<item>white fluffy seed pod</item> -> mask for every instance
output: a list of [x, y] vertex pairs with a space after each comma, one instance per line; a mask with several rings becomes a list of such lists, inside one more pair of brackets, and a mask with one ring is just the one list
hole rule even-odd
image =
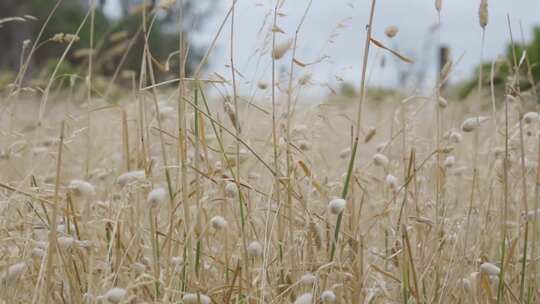
[[480, 271], [485, 274], [489, 276], [495, 276], [499, 274], [500, 272], [500, 268], [497, 266], [493, 264], [488, 262], [485, 262], [480, 265]]
[[388, 165], [389, 161], [389, 160], [385, 155], [380, 153], [377, 153], [373, 155], [373, 161], [375, 165], [381, 167], [385, 167]]
[[322, 292], [320, 297], [322, 302], [325, 303], [332, 303], [336, 301], [336, 297], [335, 293], [331, 290], [326, 290]]
[[227, 182], [227, 184], [225, 186], [225, 195], [230, 198], [234, 198], [236, 197], [238, 193], [238, 189], [236, 183], [234, 182]]
[[122, 187], [133, 182], [138, 181], [145, 179], [146, 175], [144, 170], [139, 170], [137, 171], [133, 171], [127, 172], [121, 175], [116, 179], [116, 183]]
[[462, 136], [459, 132], [453, 131], [451, 131], [449, 135], [449, 141], [456, 144], [462, 141]]
[[332, 199], [328, 204], [328, 208], [331, 214], [337, 215], [341, 213], [345, 209], [346, 205], [346, 200], [342, 198], [334, 198], [336, 199]]
[[399, 30], [397, 26], [393, 25], [386, 27], [385, 31], [385, 35], [389, 38], [392, 38], [396, 36]]
[[395, 191], [398, 187], [398, 182], [397, 178], [393, 175], [392, 174], [388, 174], [385, 179], [385, 181], [389, 188], [390, 188]]
[[213, 216], [210, 221], [211, 225], [214, 229], [218, 230], [222, 229], [226, 227], [228, 223], [227, 222], [222, 216]]
[[186, 293], [182, 298], [183, 303], [186, 304], [210, 304], [211, 300], [207, 295], [194, 293]]
[[523, 122], [526, 124], [530, 124], [538, 122], [540, 117], [538, 113], [539, 112], [529, 112], [525, 114], [524, 114], [523, 118]]
[[463, 132], [471, 132], [475, 130], [477, 128], [484, 122], [490, 119], [488, 118], [490, 117], [482, 116], [477, 116], [479, 117], [474, 117], [468, 118], [462, 123], [461, 128]]
[[261, 256], [263, 252], [263, 248], [261, 244], [257, 241], [253, 241], [248, 245], [247, 250], [247, 252], [249, 256], [253, 257], [257, 257]]
[[28, 268], [28, 265], [24, 262], [19, 262], [8, 267], [0, 273], [0, 282], [1, 284], [5, 284], [13, 282], [17, 280], [25, 273]]
[[305, 293], [299, 296], [298, 296], [294, 302], [294, 304], [312, 304], [313, 300], [313, 295], [310, 293]]
[[63, 249], [68, 249], [74, 247], [76, 244], [77, 240], [72, 237], [58, 237], [57, 242], [59, 247]]
[[167, 200], [168, 196], [167, 191], [163, 188], [155, 188], [148, 194], [147, 201], [149, 205], [153, 207], [158, 206], [164, 204]]
[[448, 168], [452, 168], [454, 166], [455, 162], [455, 157], [451, 155], [449, 155], [449, 157], [448, 155], [444, 161], [444, 167]]
[[121, 288], [116, 287], [112, 288], [105, 293], [104, 296], [109, 302], [114, 303], [120, 303], [127, 293], [127, 290], [122, 288]]
[[308, 285], [312, 285], [316, 283], [317, 279], [317, 277], [311, 273], [307, 273], [303, 275], [302, 275], [300, 279], [300, 282], [303, 284]]
[[278, 60], [282, 58], [292, 46], [292, 40], [290, 39], [277, 44], [276, 44], [272, 52], [272, 57], [274, 60]]
[[88, 182], [81, 180], [73, 180], [68, 184], [68, 189], [76, 196], [81, 196], [90, 197], [94, 195], [95, 193], [95, 187], [91, 184]]

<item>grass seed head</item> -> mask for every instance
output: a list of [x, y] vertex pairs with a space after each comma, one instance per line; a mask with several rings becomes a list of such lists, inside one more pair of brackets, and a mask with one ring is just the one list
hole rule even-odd
[[308, 285], [312, 285], [316, 283], [317, 279], [317, 277], [311, 273], [307, 273], [303, 275], [302, 275], [300, 279], [300, 282], [303, 284]]
[[440, 96], [438, 98], [438, 106], [443, 109], [448, 107], [448, 102], [444, 97]]
[[226, 186], [225, 187], [225, 193], [227, 197], [231, 198], [235, 198], [238, 194], [238, 188], [235, 182], [227, 182]]
[[540, 114], [539, 116], [538, 112], [529, 112], [525, 114], [524, 114], [523, 118], [523, 122], [526, 124], [532, 124], [538, 122], [540, 119]]
[[285, 33], [283, 29], [282, 30], [279, 26], [275, 25], [271, 28], [271, 32], [278, 33]]
[[153, 207], [158, 206], [165, 203], [167, 200], [168, 194], [167, 196], [167, 191], [163, 188], [154, 188], [148, 195], [147, 200], [148, 204], [152, 206]]
[[345, 209], [346, 205], [346, 200], [345, 200], [342, 198], [335, 198], [330, 201], [328, 205], [328, 208], [331, 214], [337, 215], [341, 213]]
[[210, 222], [212, 227], [217, 230], [220, 230], [226, 227], [228, 223], [227, 222], [222, 216], [215, 216], [211, 218]]
[[95, 187], [91, 184], [88, 182], [81, 180], [73, 180], [68, 184], [68, 189], [76, 196], [81, 196], [90, 197], [94, 195], [95, 193]]
[[331, 290], [326, 290], [322, 292], [320, 297], [322, 302], [325, 303], [332, 303], [336, 301], [336, 297], [335, 293]]
[[183, 296], [182, 301], [186, 304], [209, 304], [211, 303], [211, 299], [206, 295], [202, 294], [191, 293], [187, 293]]
[[453, 66], [453, 62], [450, 58], [444, 65], [442, 69], [441, 68], [440, 79], [441, 82], [447, 80], [447, 78], [448, 78]]
[[497, 266], [493, 264], [488, 262], [485, 262], [480, 265], [480, 272], [481, 272], [489, 276], [494, 276], [499, 275], [500, 271], [500, 268]]
[[263, 248], [261, 244], [257, 241], [253, 241], [248, 245], [247, 250], [248, 254], [252, 257], [257, 257], [261, 256], [263, 252]]
[[488, 4], [487, 0], [482, 0], [480, 1], [479, 12], [479, 22], [481, 27], [484, 28], [487, 26], [489, 17], [488, 10]]
[[388, 174], [385, 179], [385, 181], [389, 188], [395, 191], [396, 190], [398, 186], [398, 182], [397, 178], [393, 175], [392, 174]]
[[68, 44], [72, 42], [77, 42], [81, 39], [76, 35], [72, 34], [60, 33], [56, 33], [50, 40], [57, 43]]
[[396, 36], [399, 30], [397, 26], [393, 25], [389, 26], [385, 29], [385, 34], [388, 38], [392, 38]]
[[146, 175], [144, 170], [139, 170], [135, 171], [132, 171], [122, 174], [116, 179], [116, 183], [122, 187], [128, 184], [145, 179]]
[[474, 117], [468, 118], [463, 122], [461, 126], [461, 130], [464, 132], [471, 132], [478, 128], [481, 124], [490, 119], [486, 116], [477, 116], [479, 117]]
[[24, 262], [19, 262], [8, 267], [0, 273], [0, 283], [3, 284], [7, 284], [16, 281], [25, 273], [28, 268], [28, 265]]
[[305, 293], [297, 297], [293, 304], [312, 304], [313, 300], [313, 296], [312, 293]]
[[364, 143], [368, 143], [376, 134], [376, 130], [377, 131], [375, 127], [369, 127], [368, 131], [364, 139]]
[[435, 0], [435, 6], [436, 10], [440, 13], [442, 9], [442, 0]]
[[104, 296], [109, 302], [116, 304], [116, 303], [120, 303], [127, 293], [127, 290], [122, 288], [114, 287], [107, 291]]
[[462, 141], [462, 137], [461, 133], [460, 133], [456, 131], [451, 131], [448, 138], [451, 143], [455, 143], [456, 144]]
[[377, 153], [373, 155], [373, 161], [375, 165], [381, 167], [385, 167], [389, 164], [389, 160], [385, 155], [380, 153]]
[[292, 40], [290, 39], [277, 44], [276, 44], [272, 52], [272, 57], [274, 60], [278, 60], [282, 58], [288, 51], [291, 48], [292, 44]]

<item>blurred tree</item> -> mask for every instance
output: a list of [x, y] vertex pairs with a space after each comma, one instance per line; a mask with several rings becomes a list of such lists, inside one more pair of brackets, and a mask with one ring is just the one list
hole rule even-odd
[[[147, 3], [146, 13], [156, 13], [149, 39], [150, 49], [156, 64], [163, 69], [170, 55], [178, 49], [178, 30], [184, 30], [190, 46], [187, 71], [200, 59], [201, 51], [195, 47], [190, 38], [199, 29], [193, 25], [209, 15], [212, 6], [207, 5], [208, 1], [196, 0], [183, 0], [184, 20], [180, 23], [178, 19], [179, 14], [179, 1], [173, 1], [172, 6], [166, 9], [159, 8], [155, 0], [96, 0], [97, 6], [94, 27], [94, 38], [95, 72], [109, 74], [116, 70], [120, 62], [123, 62], [122, 69], [138, 71], [141, 61], [144, 41], [141, 34], [142, 22], [142, 4]], [[15, 71], [19, 69], [24, 40], [29, 40], [33, 43], [46, 19], [58, 1], [36, 0], [0, 0], [0, 18], [31, 16], [36, 17], [25, 17], [25, 22], [19, 21], [7, 22], [0, 25], [0, 44], [2, 51], [0, 58], [0, 68]], [[87, 14], [93, 0], [58, 0], [61, 2], [50, 21], [44, 29], [40, 43], [59, 33], [75, 33]], [[68, 55], [66, 63], [74, 68], [87, 60], [90, 43], [90, 22], [88, 21], [79, 33], [80, 40], [75, 44]], [[66, 46], [57, 43], [48, 42], [41, 44], [39, 49], [32, 57], [33, 66], [43, 67], [61, 54]], [[174, 61], [170, 61], [171, 73], [178, 65], [178, 56], [170, 56]], [[106, 6], [119, 8], [122, 12], [113, 14], [104, 10]], [[121, 16], [119, 18], [109, 17], [109, 15]], [[127, 52], [125, 60], [121, 60]]]
[[[0, 68], [6, 68], [12, 70], [17, 69], [20, 57], [20, 51], [23, 45], [23, 41], [31, 37], [33, 30], [33, 26], [27, 22], [16, 21], [3, 23], [0, 28], [0, 44], [2, 53], [0, 57]], [[22, 16], [30, 11], [31, 6], [27, 1], [11, 0], [2, 0], [0, 3], [0, 19], [16, 16]]]
[[[531, 74], [533, 82], [536, 84], [537, 93], [540, 94], [540, 27], [533, 28], [533, 39], [528, 43], [509, 45], [507, 46], [505, 56], [499, 60], [495, 66], [493, 82], [495, 86], [496, 92], [504, 93], [504, 86], [513, 72], [514, 60], [514, 47], [515, 49], [515, 60], [519, 62], [525, 53], [531, 67]], [[472, 92], [476, 88], [479, 70], [483, 68], [483, 82], [485, 86], [489, 86], [491, 81], [490, 77], [492, 65], [491, 62], [485, 62], [476, 68], [475, 74], [475, 78], [465, 83], [462, 87], [459, 93], [459, 97], [464, 98]], [[521, 75], [519, 84], [521, 89], [525, 91], [531, 89], [531, 84], [528, 77], [528, 68], [525, 61], [519, 67], [518, 71]], [[540, 103], [540, 99], [536, 102]]]

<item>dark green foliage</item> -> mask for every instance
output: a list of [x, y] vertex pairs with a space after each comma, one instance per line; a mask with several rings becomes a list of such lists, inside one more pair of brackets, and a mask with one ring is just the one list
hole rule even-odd
[[[525, 50], [531, 67], [532, 76], [534, 83], [540, 82], [540, 27], [533, 29], [533, 38], [531, 42], [527, 44], [522, 44], [516, 43], [513, 47], [510, 43], [506, 49], [505, 57], [497, 62], [495, 66], [495, 71], [493, 81], [496, 91], [504, 92], [504, 85], [513, 73], [513, 67], [515, 63], [519, 64]], [[475, 74], [475, 78], [465, 83], [459, 91], [459, 97], [463, 98], [470, 94], [476, 87], [478, 79], [479, 69], [483, 69], [483, 83], [486, 87], [490, 85], [491, 66], [491, 62], [487, 62], [476, 68]], [[524, 60], [519, 68], [520, 82], [519, 84], [522, 91], [531, 89], [531, 84], [528, 78], [528, 67]]]
[[[137, 4], [137, 1], [121, 1], [125, 6], [121, 19], [109, 19], [99, 4], [94, 15], [94, 73], [111, 77], [117, 69], [138, 72], [142, 61], [144, 46], [143, 23], [142, 12], [135, 14], [129, 14], [129, 8]], [[0, 62], [0, 70], [5, 69], [18, 72], [23, 40], [29, 39], [33, 43], [48, 16], [58, 1], [40, 0], [31, 0], [18, 2], [18, 0], [6, 0], [5, 7], [0, 3], [0, 9], [6, 9], [1, 15], [12, 16], [34, 15], [38, 20], [17, 24], [11, 23], [0, 29], [0, 43], [6, 55]], [[66, 48], [66, 44], [47, 41], [58, 33], [75, 34], [88, 13], [88, 1], [63, 0], [45, 28], [40, 40], [41, 45], [32, 57], [32, 65], [30, 78], [38, 78], [49, 74]], [[179, 56], [171, 56], [169, 62], [170, 70], [164, 68], [170, 54], [177, 51], [179, 47], [177, 12], [174, 8], [161, 15], [151, 24], [153, 11], [150, 7], [147, 11], [147, 27], [151, 28], [148, 40], [154, 64], [154, 72], [159, 79], [178, 75]], [[73, 45], [62, 65], [62, 72], [84, 75], [87, 73], [88, 51], [91, 45], [91, 23], [89, 17], [78, 35], [80, 40]], [[199, 49], [191, 47], [186, 67], [188, 74], [202, 57]], [[185, 6], [186, 24], [194, 18], [194, 6], [188, 1]], [[120, 39], [110, 39], [119, 32], [125, 32]], [[132, 46], [123, 62], [122, 59], [132, 42]], [[201, 19], [205, 16], [197, 13], [196, 18]]]

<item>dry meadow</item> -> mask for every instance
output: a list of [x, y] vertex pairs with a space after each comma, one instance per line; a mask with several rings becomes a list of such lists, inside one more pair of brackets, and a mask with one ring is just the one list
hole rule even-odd
[[[59, 87], [56, 69], [37, 86], [26, 83], [26, 59], [13, 83], [0, 88], [0, 297], [1, 303], [367, 303], [540, 303], [540, 224], [539, 116], [536, 110], [536, 90], [520, 90], [521, 81], [532, 80], [516, 72], [506, 80], [503, 90], [496, 90], [488, 74], [466, 101], [447, 96], [443, 88], [453, 71], [452, 60], [444, 66], [433, 89], [417, 94], [392, 93], [377, 102], [370, 99], [370, 88], [366, 80], [367, 58], [376, 49], [409, 64], [413, 61], [372, 37], [370, 27], [361, 35], [365, 41], [362, 81], [355, 97], [334, 96], [324, 103], [305, 103], [301, 93], [311, 82], [302, 72], [306, 64], [294, 58], [302, 23], [285, 43], [279, 39], [280, 4], [278, 0], [266, 30], [270, 38], [261, 59], [272, 63], [272, 73], [266, 82], [253, 83], [267, 97], [265, 102], [242, 97], [238, 90], [238, 74], [202, 76], [202, 64], [188, 77], [182, 71], [171, 80], [163, 83], [156, 76], [159, 70], [147, 46], [138, 72], [113, 75], [128, 80], [123, 97], [111, 103], [108, 86], [96, 86], [99, 76], [83, 71], [84, 85], [69, 89]], [[234, 26], [234, 2], [216, 32], [216, 38], [223, 34], [222, 28]], [[77, 39], [77, 32], [51, 38], [69, 50]], [[141, 11], [150, 21], [158, 10], [167, 9], [177, 1], [165, 1], [153, 9]], [[275, 62], [289, 59], [287, 77], [276, 77]], [[516, 71], [532, 69], [525, 55], [512, 63]], [[487, 25], [487, 1], [479, 6], [479, 26]], [[372, 12], [384, 11], [384, 5], [372, 0]], [[181, 44], [177, 52], [182, 59], [189, 47]], [[208, 94], [216, 86], [228, 95]], [[396, 35], [398, 29], [389, 27], [386, 39]], [[214, 45], [210, 45], [203, 62], [211, 58]], [[234, 55], [230, 60], [231, 71], [235, 71]], [[434, 9], [444, 9], [437, 0]]]

